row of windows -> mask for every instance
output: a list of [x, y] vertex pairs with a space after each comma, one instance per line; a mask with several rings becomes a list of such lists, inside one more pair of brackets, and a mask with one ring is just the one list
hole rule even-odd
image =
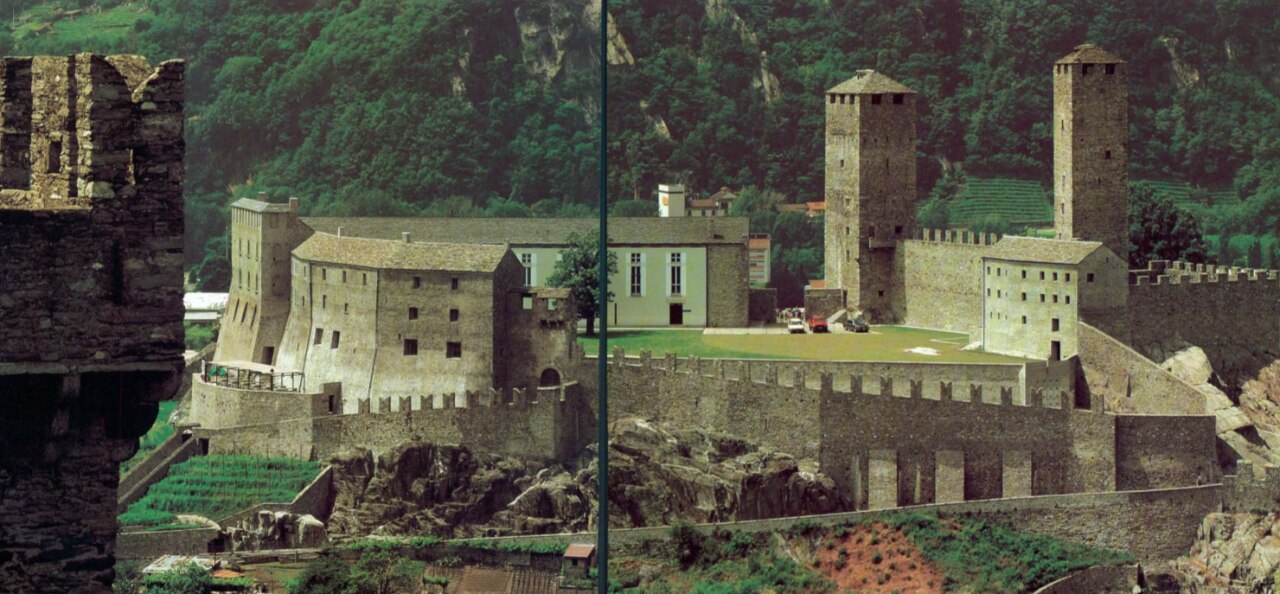
[[[1048, 280], [1059, 281], [1060, 277], [1060, 273], [1056, 271], [1052, 272], [1049, 278], [1047, 271], [1039, 271], [1039, 280]], [[998, 266], [994, 268], [996, 277], [1003, 276], [1003, 268]], [[1063, 280], [1066, 282], [1071, 282], [1071, 273], [1065, 271]], [[1021, 278], [1028, 279], [1028, 270], [1020, 270]], [[993, 266], [986, 266], [986, 274], [991, 275], [993, 270]], [[1089, 272], [1087, 282], [1093, 282], [1093, 274]]]
[[[459, 309], [453, 308], [449, 310], [449, 322], [456, 322], [460, 320], [460, 313]], [[408, 320], [415, 320], [419, 319], [419, 308], [415, 307], [410, 307], [408, 310]]]
[[[449, 283], [451, 291], [460, 289], [460, 281], [458, 277], [451, 277]], [[416, 289], [423, 287], [423, 280], [421, 276], [414, 276], [412, 280], [412, 287]], [[348, 270], [340, 270], [340, 282], [344, 284], [348, 282]], [[328, 269], [324, 267], [320, 267], [321, 277], [322, 281], [328, 281]], [[361, 285], [368, 285], [368, 272], [361, 272]], [[303, 270], [305, 275], [309, 276], [310, 271], [304, 266]]]
[[[462, 346], [461, 342], [446, 342], [445, 358], [460, 358], [462, 353]], [[403, 353], [407, 356], [415, 356], [419, 353], [418, 339], [404, 339], [403, 344]], [[329, 344], [331, 349], [337, 349], [340, 345], [341, 335], [340, 331], [335, 330], [331, 332]], [[314, 334], [313, 341], [313, 345], [319, 345], [323, 344], [324, 331], [323, 328], [316, 328]]]
[[[1081, 64], [1081, 76], [1088, 76], [1095, 66], [1099, 66], [1099, 64]], [[1055, 73], [1068, 73], [1073, 64], [1057, 64], [1055, 67]], [[1104, 71], [1106, 75], [1114, 75], [1116, 72], [1116, 64], [1104, 64]]]
[[[1059, 318], [1053, 318], [1050, 320], [1051, 332], [1059, 332], [1061, 327]], [[992, 312], [988, 314], [990, 319], [1002, 320], [1008, 318], [1004, 314]], [[1028, 322], [1028, 317], [1024, 314], [1021, 318], [1021, 323], [1025, 326]]]
[[[667, 295], [685, 295], [685, 286], [683, 270], [685, 261], [683, 252], [672, 252], [667, 255]], [[629, 296], [645, 296], [645, 253], [629, 253]]]
[[[1005, 298], [1013, 293], [1007, 292], [997, 289], [994, 296], [998, 299]], [[1041, 293], [1039, 296], [1039, 300], [1042, 304], [1047, 302], [1047, 297], [1045, 293]], [[1028, 293], [1022, 291], [1020, 300], [1024, 302], [1028, 300]], [[1052, 303], [1059, 303], [1059, 294], [1052, 294]], [[1065, 295], [1065, 304], [1071, 304], [1071, 295]], [[987, 298], [992, 296], [992, 288], [987, 288], [986, 294]]]
[[244, 323], [247, 315], [251, 317], [249, 319], [251, 325], [256, 322], [256, 306], [252, 307], [253, 311], [250, 315], [251, 306], [246, 305], [241, 309], [242, 302], [237, 300], [235, 308], [231, 317], [231, 322], [237, 322]]
[[[827, 96], [830, 104], [852, 104], [852, 95], [834, 93]], [[891, 94], [893, 104], [904, 104], [905, 100], [905, 94], [899, 93]], [[870, 97], [871, 104], [878, 105], [883, 103], [883, 94], [872, 94]]]

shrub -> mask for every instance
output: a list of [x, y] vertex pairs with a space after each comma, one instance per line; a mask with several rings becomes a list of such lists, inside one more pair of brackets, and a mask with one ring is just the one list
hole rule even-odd
[[871, 558], [872, 564], [878, 564], [882, 562], [883, 558], [882, 554], [878, 550], [872, 554]]

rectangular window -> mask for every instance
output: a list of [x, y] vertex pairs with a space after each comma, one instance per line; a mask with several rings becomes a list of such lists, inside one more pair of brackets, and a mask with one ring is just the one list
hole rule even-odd
[[459, 288], [459, 280], [457, 277], [453, 277], [452, 279], [451, 277], [451, 290], [458, 290]]
[[630, 281], [629, 294], [632, 296], [638, 296], [642, 295], [643, 286], [642, 277], [643, 270], [642, 265], [642, 254], [638, 253], [631, 253], [629, 257], [630, 267]]
[[322, 273], [322, 281], [327, 279], [327, 268], [323, 268], [321, 269]]
[[1058, 318], [1052, 318], [1051, 323], [1051, 330], [1055, 332], [1059, 331], [1060, 326], [1060, 322]]
[[672, 295], [684, 295], [683, 272], [683, 253], [670, 253], [670, 280], [669, 293]]
[[462, 353], [462, 347], [460, 342], [447, 342], [446, 347], [446, 358], [460, 358]]
[[408, 310], [408, 320], [414, 320], [418, 319], [419, 313], [418, 308], [414, 307], [410, 307]]
[[1094, 282], [1094, 273], [1087, 273], [1086, 282], [1090, 283]]
[[347, 281], [347, 271], [343, 269], [342, 274], [342, 283], [346, 283]]
[[1039, 276], [1040, 276], [1040, 280], [1045, 280], [1046, 276], [1044, 271], [1040, 271]]
[[1105, 68], [1105, 73], [1108, 75], [1114, 75], [1116, 68], [1115, 64], [1107, 64]]
[[61, 165], [62, 141], [55, 141], [50, 144], [48, 158], [47, 167], [46, 169], [48, 173], [59, 173], [61, 170]]
[[1072, 296], [1069, 295], [1065, 296], [1065, 302], [1066, 304], [1070, 304], [1071, 302], [1071, 297]]
[[904, 94], [898, 93], [893, 95], [893, 104], [904, 104]]
[[1054, 281], [1058, 281], [1059, 280], [1059, 276], [1058, 272], [1054, 272], [1052, 276], [1052, 280]]
[[418, 341], [415, 339], [404, 339], [403, 355], [408, 356], [414, 356], [418, 354]]
[[459, 321], [460, 317], [460, 313], [458, 309], [454, 308], [455, 309], [450, 309], [449, 314], [449, 322], [455, 322]]
[[334, 331], [331, 336], [331, 349], [335, 349], [339, 347], [340, 343], [340, 331]]
[[1022, 272], [1021, 270], [1021, 277], [1022, 279], [1026, 279], [1027, 277], [1027, 271], [1023, 270]]
[[1046, 295], [1044, 294], [1040, 294], [1040, 301], [1041, 303], [1045, 303], [1046, 301]]
[[1056, 294], [1055, 294], [1053, 296], [1053, 303], [1057, 304], [1059, 300], [1059, 296]]
[[348, 314], [349, 312], [349, 303], [345, 303], [344, 302], [343, 307], [344, 314]]
[[1021, 317], [1022, 324], [1027, 324], [1027, 315], [1026, 317], [1025, 315]]
[[1112, 153], [1109, 149], [1104, 152], [1104, 159], [1109, 161], [1112, 157]]
[[524, 286], [529, 287], [533, 286], [535, 282], [534, 257], [533, 253], [520, 254], [520, 261], [524, 269]]
[[363, 285], [367, 285], [367, 273], [362, 273], [362, 283]]
[[877, 105], [881, 104], [882, 100], [882, 96], [879, 94], [873, 94], [871, 97], [871, 103]]
[[1066, 282], [1070, 282], [1071, 280], [1071, 275], [1068, 271], [1068, 273], [1065, 273], [1065, 280]]
[[322, 343], [323, 332], [323, 328], [316, 328], [315, 330], [313, 342], [314, 345], [318, 345]]
[[326, 309], [327, 307], [327, 295], [322, 295], [322, 309]]
[[1027, 294], [1026, 292], [1022, 292], [1021, 295], [1021, 301], [1027, 301]]
[[421, 288], [422, 281], [421, 277], [415, 276], [413, 279], [413, 288], [418, 289], [416, 288]]

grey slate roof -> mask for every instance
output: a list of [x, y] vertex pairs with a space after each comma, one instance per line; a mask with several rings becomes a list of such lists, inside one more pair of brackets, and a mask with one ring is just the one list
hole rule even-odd
[[506, 247], [499, 245], [444, 243], [407, 243], [401, 240], [372, 239], [331, 235], [326, 233], [315, 233], [295, 249], [293, 254], [301, 260], [388, 270], [430, 270], [472, 272], [493, 272], [508, 251]]
[[1088, 241], [1062, 240], [1016, 236], [1003, 236], [988, 252], [983, 258], [1018, 261], [1074, 265], [1079, 263], [1099, 249], [1106, 249], [1101, 242]]
[[272, 203], [246, 198], [242, 198], [233, 203], [233, 207], [243, 208], [257, 212], [282, 213], [290, 212], [289, 204], [285, 203]]
[[[570, 233], [591, 234], [599, 227], [597, 219], [513, 218], [417, 218], [395, 217], [303, 217], [302, 221], [317, 232], [335, 234], [340, 226], [345, 237], [363, 237], [385, 239], [399, 239], [402, 232], [409, 232], [414, 241], [457, 243], [510, 244], [517, 247], [566, 246]], [[746, 217], [702, 217], [692, 218], [627, 217], [609, 219], [610, 245], [676, 245], [745, 244], [750, 222]]]
[[1071, 64], [1076, 63], [1099, 64], [1122, 64], [1126, 62], [1107, 51], [1101, 48], [1091, 44], [1081, 44], [1075, 48], [1073, 52], [1057, 61], [1056, 64]]
[[891, 78], [873, 70], [858, 70], [851, 78], [828, 90], [827, 93], [842, 94], [878, 94], [893, 93], [914, 94], [915, 91]]

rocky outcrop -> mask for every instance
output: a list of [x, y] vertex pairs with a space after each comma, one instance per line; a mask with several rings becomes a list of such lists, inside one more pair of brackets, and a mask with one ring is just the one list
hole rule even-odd
[[322, 548], [328, 545], [329, 541], [326, 528], [323, 522], [308, 514], [298, 515], [287, 512], [276, 512], [263, 510], [248, 518], [238, 527], [229, 527], [225, 531], [233, 551], [253, 551], [279, 549]]
[[1205, 516], [1190, 554], [1172, 562], [1172, 573], [1177, 580], [1182, 592], [1210, 593], [1263, 592], [1273, 585], [1277, 567], [1280, 562], [1280, 516], [1274, 513], [1268, 515], [1216, 513]]
[[[1259, 467], [1266, 464], [1280, 464], [1280, 435], [1274, 431], [1280, 426], [1280, 361], [1264, 367], [1256, 379], [1246, 381], [1242, 387], [1233, 387], [1216, 373], [1204, 351], [1198, 347], [1189, 346], [1175, 352], [1161, 364], [1162, 368], [1204, 395], [1205, 413], [1215, 415], [1218, 438], [1227, 450], [1228, 459], [1223, 461], [1230, 467], [1235, 459], [1249, 460]], [[1238, 399], [1233, 399], [1223, 388], [1239, 393]]]
[[700, 522], [719, 522], [832, 512], [848, 508], [829, 478], [806, 469], [792, 456], [767, 449], [734, 437], [701, 430], [670, 429], [638, 419], [622, 419], [610, 425], [610, 476], [611, 527], [628, 527], [665, 525], [677, 520]]

